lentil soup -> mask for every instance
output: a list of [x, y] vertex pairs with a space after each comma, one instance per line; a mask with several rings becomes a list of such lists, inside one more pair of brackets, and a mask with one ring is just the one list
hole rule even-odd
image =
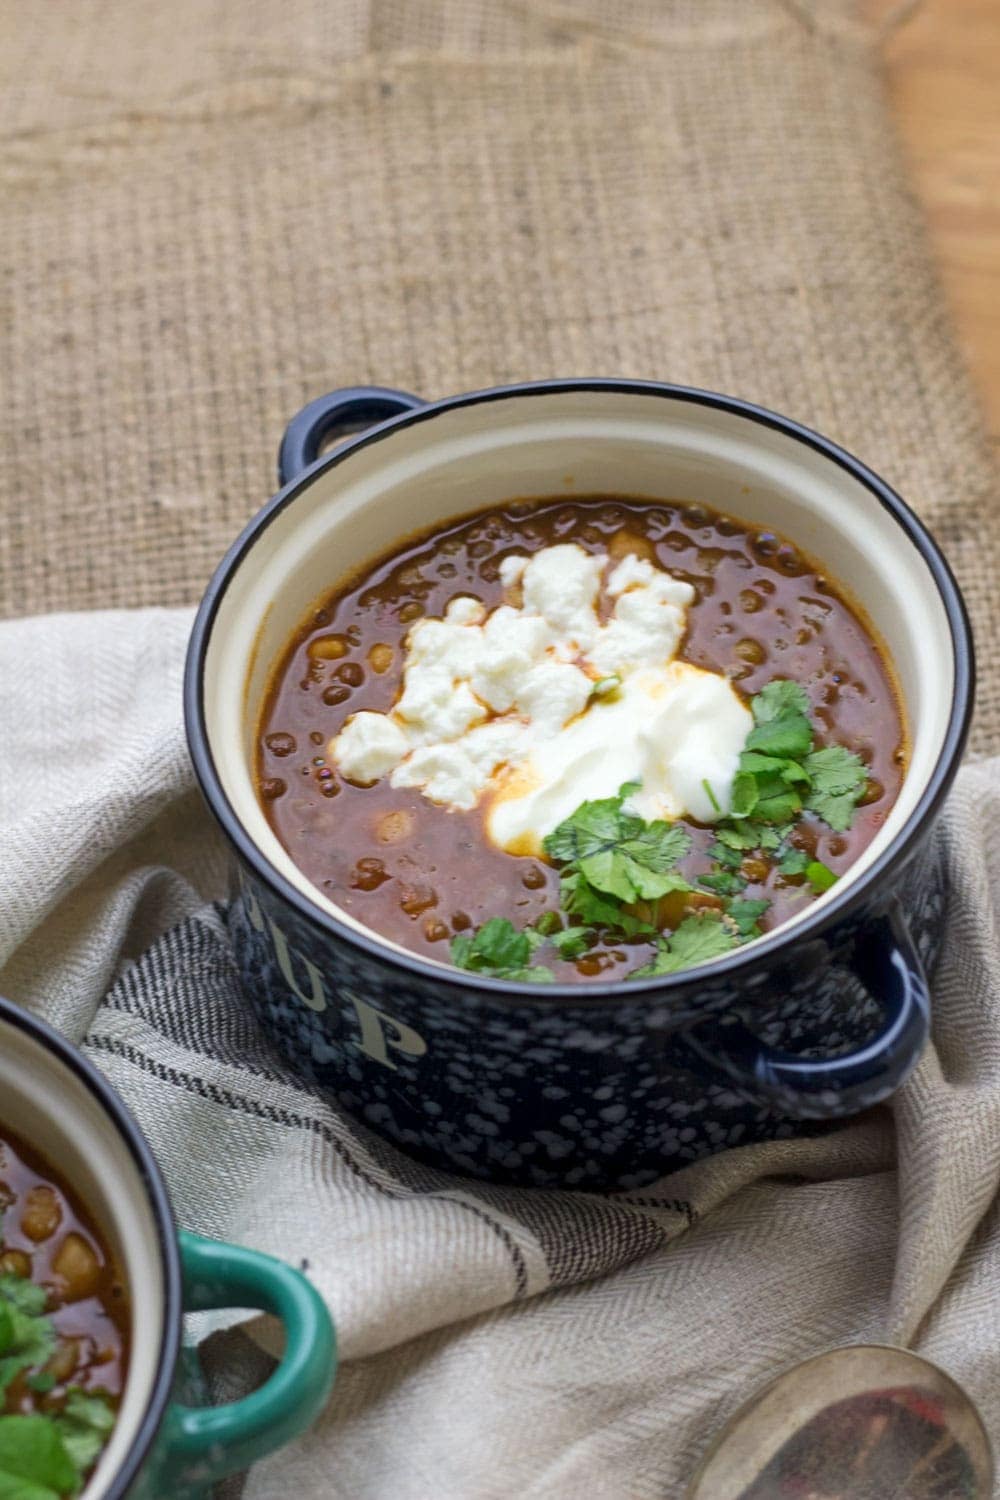
[[[785, 539], [703, 506], [610, 496], [511, 502], [408, 538], [310, 607], [272, 672], [255, 737], [256, 789], [272, 829], [297, 865], [325, 897], [376, 932], [426, 958], [509, 977], [577, 981], [670, 971], [710, 957], [788, 920], [842, 876], [883, 827], [907, 768], [906, 734], [890, 663], [859, 610], [818, 564]], [[442, 619], [455, 600], [447, 629], [479, 629], [506, 606], [502, 635], [525, 628], [533, 565], [558, 559], [593, 578], [593, 638], [611, 626], [627, 635], [627, 602], [649, 587], [680, 622], [668, 669], [674, 685], [696, 693], [685, 713], [691, 764], [709, 746], [706, 766], [729, 765], [725, 787], [716, 774], [680, 808], [677, 773], [661, 813], [635, 786], [601, 785], [602, 765], [616, 758], [619, 725], [625, 724], [630, 668], [607, 668], [608, 645], [582, 648], [567, 624], [545, 664], [585, 672], [592, 697], [535, 739], [535, 768], [525, 781], [524, 765], [499, 764], [475, 796], [441, 791], [452, 783], [412, 771], [429, 738], [426, 726], [404, 745], [412, 770], [360, 776], [347, 751], [354, 717], [394, 742], [413, 725], [397, 709], [419, 663], [417, 626]], [[556, 743], [587, 718], [607, 751], [580, 750], [582, 809], [562, 805], [558, 826], [524, 827], [498, 843], [497, 804], [538, 783], [547, 738]], [[520, 732], [526, 698], [481, 704], [455, 679], [470, 704], [471, 736], [497, 721]], [[715, 749], [723, 710], [730, 740]], [[455, 708], [454, 694], [435, 720]]]
[[115, 1259], [98, 1227], [76, 1196], [39, 1154], [0, 1126], [0, 1470], [46, 1480], [45, 1494], [75, 1494], [90, 1475], [113, 1429], [127, 1374], [130, 1318], [129, 1295]]

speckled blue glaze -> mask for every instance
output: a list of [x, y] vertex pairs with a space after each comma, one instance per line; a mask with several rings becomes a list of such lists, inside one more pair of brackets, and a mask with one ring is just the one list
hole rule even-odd
[[923, 963], [931, 960], [942, 893], [934, 884], [935, 861], [924, 859], [912, 882], [920, 897], [909, 916], [920, 939], [905, 949], [912, 986], [912, 1012], [899, 1038], [875, 1048], [860, 1082], [831, 1066], [811, 1090], [753, 1075], [755, 1064], [782, 1053], [787, 1061], [854, 1057], [887, 1031], [885, 1011], [861, 975], [873, 946], [891, 945], [891, 908], [837, 924], [820, 940], [790, 947], [782, 962], [733, 981], [704, 977], [674, 994], [630, 993], [625, 983], [611, 999], [551, 1004], [515, 1001], [466, 982], [446, 989], [432, 980], [387, 971], [384, 963], [316, 927], [241, 866], [240, 891], [230, 907], [230, 930], [246, 990], [262, 1025], [300, 1073], [365, 1124], [427, 1162], [476, 1176], [539, 1186], [635, 1189], [682, 1165], [730, 1146], [792, 1134], [807, 1122], [849, 1114], [884, 1099], [913, 1067], [927, 1032]]
[[[212, 580], [192, 636], [185, 689], [189, 742], [202, 786], [236, 853], [239, 879], [230, 908], [231, 932], [245, 988], [262, 1026], [300, 1074], [371, 1128], [427, 1162], [478, 1177], [546, 1187], [633, 1190], [710, 1152], [808, 1129], [868, 1107], [891, 1095], [916, 1063], [929, 1030], [927, 980], [944, 898], [930, 834], [961, 755], [972, 704], [972, 643], [959, 593], [933, 541], [896, 495], [842, 450], [782, 417], [708, 393], [643, 384], [641, 390], [721, 406], [788, 432], [860, 476], [924, 555], [948, 612], [958, 687], [941, 756], [917, 807], [885, 854], [822, 912], [700, 970], [630, 983], [543, 987], [470, 976], [391, 949], [318, 908], [271, 867], [235, 816], [220, 786], [207, 739], [202, 698], [204, 657], [218, 600], [260, 530], [338, 455], [317, 461], [322, 441], [341, 420], [382, 422], [394, 412], [418, 419], [457, 404], [491, 400], [490, 391], [425, 408], [413, 397], [373, 388], [337, 393], [310, 404], [288, 428], [281, 454], [282, 477], [292, 481], [251, 524]], [[637, 389], [626, 382], [580, 382], [517, 388], [514, 393], [566, 389]], [[379, 425], [337, 451], [379, 440]]]

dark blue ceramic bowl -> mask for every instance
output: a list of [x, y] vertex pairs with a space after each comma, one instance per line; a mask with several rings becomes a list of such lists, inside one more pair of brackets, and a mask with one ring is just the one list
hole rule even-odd
[[[968, 619], [949, 567], [920, 521], [882, 480], [833, 443], [783, 417], [729, 397], [653, 383], [583, 380], [498, 388], [428, 404], [401, 393], [367, 388], [320, 397], [291, 422], [281, 448], [279, 493], [253, 519], [219, 566], [197, 615], [187, 664], [186, 715], [191, 754], [205, 795], [232, 846], [240, 879], [230, 921], [246, 992], [262, 1024], [302, 1075], [367, 1125], [427, 1162], [482, 1177], [536, 1185], [634, 1189], [702, 1155], [853, 1113], [886, 1098], [914, 1067], [928, 1032], [927, 966], [933, 957], [941, 894], [926, 842], [960, 759], [972, 707], [973, 657]], [[850, 873], [792, 923], [703, 967], [656, 980], [535, 987], [469, 975], [400, 950], [335, 907], [298, 872], [272, 834], [255, 800], [251, 776], [253, 723], [271, 666], [309, 605], [343, 576], [420, 527], [513, 497], [603, 492], [703, 502], [788, 536], [844, 583], [864, 608], [895, 663], [913, 747], [902, 794], [875, 842]], [[353, 435], [321, 458], [323, 442], [346, 431]]]

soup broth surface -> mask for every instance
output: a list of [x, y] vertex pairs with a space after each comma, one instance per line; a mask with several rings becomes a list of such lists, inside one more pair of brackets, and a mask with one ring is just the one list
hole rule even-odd
[[[644, 557], [695, 589], [677, 659], [726, 676], [746, 701], [776, 678], [794, 680], [807, 693], [816, 746], [839, 744], [861, 756], [869, 779], [849, 830], [839, 833], [808, 813], [794, 831], [794, 844], [839, 877], [856, 860], [882, 826], [900, 789], [906, 761], [905, 731], [890, 667], [857, 608], [817, 564], [784, 539], [699, 505], [662, 503], [613, 496], [515, 502], [451, 521], [405, 541], [308, 609], [273, 673], [256, 734], [256, 777], [259, 797], [275, 834], [300, 869], [325, 896], [370, 928], [427, 959], [448, 962], [450, 940], [500, 916], [523, 928], [560, 906], [560, 870], [543, 857], [511, 855], [493, 844], [486, 833], [482, 807], [460, 812], [431, 802], [418, 788], [393, 788], [387, 776], [363, 787], [343, 777], [326, 748], [354, 713], [389, 711], [401, 692], [408, 631], [419, 618], [440, 617], [456, 596], [473, 596], [490, 611], [511, 598], [500, 577], [502, 560], [571, 541], [589, 553]], [[653, 936], [599, 936], [583, 955], [567, 960], [547, 952], [545, 962], [558, 982], [624, 977], [656, 952]], [[741, 871], [747, 899], [767, 898], [759, 929], [767, 931], [797, 914], [817, 893], [801, 875], [783, 876], [772, 863], [748, 856]], [[713, 828], [685, 820], [693, 842], [679, 869], [692, 881], [712, 867]]]

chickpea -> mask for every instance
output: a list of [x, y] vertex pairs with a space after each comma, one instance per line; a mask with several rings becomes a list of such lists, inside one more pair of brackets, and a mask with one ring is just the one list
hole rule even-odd
[[761, 665], [766, 659], [766, 650], [760, 642], [750, 638], [744, 638], [735, 644], [734, 649], [735, 654], [741, 661], [755, 665]]
[[352, 875], [351, 884], [353, 888], [368, 892], [374, 891], [385, 882], [392, 878], [386, 870], [382, 861], [372, 857], [366, 857], [358, 860]]
[[394, 654], [392, 646], [386, 643], [377, 643], [370, 648], [368, 655], [368, 660], [372, 670], [378, 674], [384, 674], [392, 665]]
[[419, 884], [405, 885], [400, 905], [403, 912], [411, 918], [415, 918], [436, 905], [438, 900], [437, 893], [430, 886]]
[[411, 837], [413, 833], [414, 821], [413, 814], [404, 809], [398, 809], [381, 816], [376, 826], [376, 835], [381, 843], [393, 844], [402, 842]]
[[70, 1231], [62, 1241], [57, 1250], [52, 1263], [53, 1270], [63, 1283], [65, 1300], [72, 1302], [82, 1300], [94, 1294], [97, 1288], [101, 1266], [97, 1253], [88, 1241], [76, 1231]]
[[58, 1384], [64, 1384], [70, 1381], [80, 1362], [80, 1347], [77, 1340], [70, 1338], [62, 1339], [46, 1366], [46, 1372], [52, 1375]]
[[32, 1267], [31, 1257], [24, 1251], [11, 1249], [0, 1255], [0, 1275], [11, 1275], [24, 1279], [30, 1278]]
[[349, 644], [346, 638], [341, 635], [331, 635], [319, 637], [310, 642], [308, 648], [308, 655], [315, 660], [327, 660], [338, 659], [348, 654]]
[[30, 1239], [36, 1243], [46, 1241], [56, 1232], [62, 1220], [62, 1208], [57, 1194], [51, 1186], [42, 1184], [29, 1189], [20, 1223], [21, 1230]]

